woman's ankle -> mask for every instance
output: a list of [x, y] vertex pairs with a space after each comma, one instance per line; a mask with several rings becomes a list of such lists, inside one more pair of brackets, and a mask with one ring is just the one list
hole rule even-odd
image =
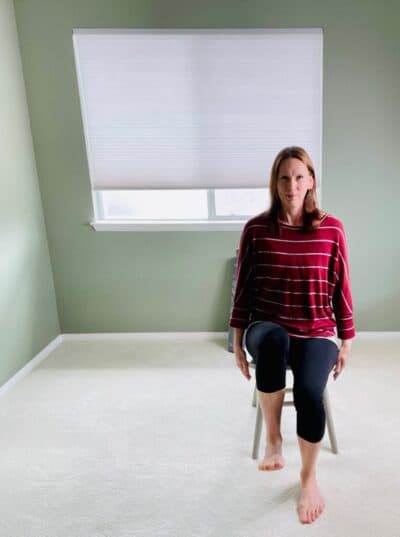
[[317, 482], [316, 471], [315, 469], [304, 469], [304, 468], [300, 471], [300, 475], [301, 483], [304, 486], [311, 483], [315, 483]]
[[282, 436], [280, 433], [276, 433], [271, 435], [269, 433], [267, 436], [266, 441], [267, 445], [272, 446], [281, 446], [283, 441]]

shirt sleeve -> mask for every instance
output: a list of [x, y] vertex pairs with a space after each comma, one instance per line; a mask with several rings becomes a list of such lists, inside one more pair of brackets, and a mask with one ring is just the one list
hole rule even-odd
[[236, 285], [233, 298], [229, 324], [230, 326], [238, 328], [246, 328], [250, 321], [252, 301], [253, 280], [254, 276], [253, 249], [251, 234], [246, 225], [242, 233], [240, 240], [236, 273]]
[[347, 254], [347, 250], [344, 227], [341, 224], [338, 240], [339, 244], [336, 264], [337, 280], [332, 302], [337, 326], [337, 337], [344, 340], [351, 339], [355, 336], [355, 331], [353, 317], [353, 307], [350, 283], [349, 267]]

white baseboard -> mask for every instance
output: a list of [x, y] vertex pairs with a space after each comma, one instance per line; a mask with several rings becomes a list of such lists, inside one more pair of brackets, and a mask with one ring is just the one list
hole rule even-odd
[[387, 340], [400, 339], [400, 331], [393, 331], [389, 332], [379, 331], [364, 331], [362, 332], [357, 332], [356, 335], [355, 340], [365, 341], [370, 340], [376, 340], [380, 341], [383, 340]]
[[169, 339], [175, 339], [182, 340], [186, 338], [201, 340], [208, 340], [212, 338], [227, 338], [228, 331], [222, 332], [148, 332], [118, 333], [102, 333], [64, 334], [62, 335], [63, 341], [87, 341], [120, 340], [140, 340]]
[[19, 382], [24, 378], [43, 361], [61, 344], [63, 339], [62, 335], [59, 335], [44, 348], [32, 359], [22, 368], [5, 383], [0, 387], [0, 397], [5, 394], [9, 391]]
[[[223, 339], [228, 337], [228, 330], [221, 332], [136, 332], [130, 333], [126, 332], [122, 333], [92, 333], [70, 334], [62, 334], [63, 341], [102, 341], [107, 340], [111, 341], [116, 340], [140, 340], [163, 339], [174, 339], [183, 340], [188, 338], [200, 340], [207, 340], [215, 338], [219, 338]], [[356, 333], [355, 340], [363, 341], [376, 340], [387, 340], [400, 339], [400, 331], [360, 331]]]

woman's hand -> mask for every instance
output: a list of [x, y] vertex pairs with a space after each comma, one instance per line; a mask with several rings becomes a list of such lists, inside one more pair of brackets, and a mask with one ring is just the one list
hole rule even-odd
[[234, 348], [235, 357], [237, 366], [239, 367], [243, 375], [249, 380], [250, 380], [251, 376], [249, 372], [249, 367], [248, 362], [246, 358], [246, 354], [243, 348], [242, 348], [238, 346]]
[[351, 340], [342, 340], [342, 343], [338, 355], [336, 363], [334, 367], [334, 372], [333, 377], [335, 381], [346, 365], [346, 364], [350, 354], [351, 348]]

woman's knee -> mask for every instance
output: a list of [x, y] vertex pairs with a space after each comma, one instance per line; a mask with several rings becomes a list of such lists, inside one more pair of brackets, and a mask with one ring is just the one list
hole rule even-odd
[[272, 348], [282, 350], [283, 352], [287, 352], [289, 347], [289, 337], [286, 329], [278, 324], [270, 322], [262, 322], [258, 324], [253, 328], [257, 330], [256, 339], [258, 347], [271, 349]]

